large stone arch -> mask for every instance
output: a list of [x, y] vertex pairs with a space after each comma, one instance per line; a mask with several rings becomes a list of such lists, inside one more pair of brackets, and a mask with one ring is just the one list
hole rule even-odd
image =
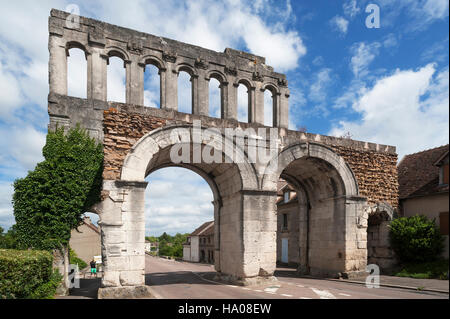
[[184, 167], [197, 173], [205, 179], [211, 187], [214, 195], [215, 237], [215, 268], [219, 275], [232, 280], [245, 278], [248, 274], [248, 263], [244, 261], [248, 238], [242, 216], [246, 216], [244, 209], [244, 192], [258, 192], [258, 181], [255, 168], [248, 160], [244, 151], [230, 140], [225, 142], [227, 138], [218, 130], [209, 130], [207, 134], [203, 133], [198, 145], [202, 151], [206, 146], [221, 152], [221, 157], [224, 161], [220, 163], [209, 163], [203, 160], [197, 163], [174, 162], [169, 158], [172, 147], [181, 147], [190, 146], [190, 153], [194, 150], [193, 137], [195, 126], [188, 124], [161, 127], [148, 133], [138, 140], [130, 150], [124, 160], [119, 181], [104, 181], [103, 192], [108, 194], [99, 207], [101, 217], [100, 222], [102, 230], [103, 249], [102, 253], [105, 261], [105, 276], [103, 280], [103, 287], [120, 287], [144, 285], [144, 275], [145, 257], [143, 245], [145, 237], [144, 198], [146, 184], [145, 177], [154, 170], [170, 166]]
[[363, 215], [366, 202], [364, 198], [359, 197], [358, 184], [352, 170], [345, 160], [328, 147], [317, 143], [295, 143], [286, 147], [275, 157], [268, 164], [262, 177], [262, 189], [268, 191], [276, 191], [276, 184], [280, 177], [286, 180], [296, 189], [298, 200], [298, 207], [294, 214], [298, 214], [299, 226], [299, 233], [298, 238], [291, 238], [299, 248], [299, 272], [322, 276], [337, 276], [345, 274], [349, 275], [365, 271], [367, 261], [366, 232], [366, 225], [362, 225], [358, 222]]

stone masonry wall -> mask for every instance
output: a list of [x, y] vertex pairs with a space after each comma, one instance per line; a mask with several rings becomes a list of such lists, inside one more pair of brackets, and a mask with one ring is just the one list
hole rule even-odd
[[374, 204], [380, 202], [386, 202], [394, 208], [398, 208], [398, 187], [397, 170], [396, 166], [397, 162], [397, 154], [376, 152], [372, 150], [366, 151], [356, 150], [348, 147], [336, 146], [331, 146], [335, 151], [346, 160], [356, 176], [358, 183], [360, 195], [367, 198], [370, 204]]
[[120, 179], [120, 172], [125, 158], [128, 152], [139, 139], [147, 133], [164, 125], [166, 121], [163, 119], [149, 116], [145, 116], [137, 113], [131, 113], [119, 112], [117, 109], [112, 108], [104, 111], [104, 165], [103, 178], [109, 180], [116, 180]]

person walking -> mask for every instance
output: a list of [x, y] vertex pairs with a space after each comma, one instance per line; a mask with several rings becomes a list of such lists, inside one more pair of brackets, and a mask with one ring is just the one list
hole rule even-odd
[[90, 262], [91, 274], [91, 278], [93, 274], [94, 275], [95, 275], [96, 278], [97, 276], [97, 272], [96, 263], [94, 259]]

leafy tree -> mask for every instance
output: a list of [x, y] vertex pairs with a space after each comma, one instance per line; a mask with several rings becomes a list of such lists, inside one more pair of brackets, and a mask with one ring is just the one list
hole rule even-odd
[[70, 130], [65, 135], [63, 127], [47, 134], [46, 144], [43, 149], [44, 161], [37, 164], [34, 171], [30, 171], [26, 177], [15, 181], [14, 186], [13, 205], [16, 222], [17, 240], [26, 247], [45, 250], [60, 249], [68, 245], [70, 238], [71, 230], [79, 226], [82, 221], [82, 214], [86, 211], [95, 203], [99, 201], [102, 179], [103, 153], [101, 144], [96, 143], [94, 139], [90, 138], [87, 132], [78, 127]]
[[416, 215], [416, 216], [398, 218], [393, 220], [390, 225], [390, 230], [389, 234], [391, 245], [398, 258], [403, 262], [422, 262], [437, 260], [444, 248], [443, 241], [443, 237], [435, 224], [435, 220], [430, 220], [423, 216]]
[[18, 241], [16, 227], [16, 225], [13, 225], [5, 234], [1, 234], [5, 231], [2, 229], [0, 229], [0, 248], [7, 249], [20, 249], [22, 248]]

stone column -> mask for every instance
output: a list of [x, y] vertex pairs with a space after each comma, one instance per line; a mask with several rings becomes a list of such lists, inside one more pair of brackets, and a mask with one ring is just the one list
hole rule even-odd
[[264, 89], [262, 89], [262, 83], [257, 82], [256, 87], [254, 91], [255, 93], [254, 114], [253, 123], [264, 125]]
[[272, 126], [275, 127], [279, 127], [280, 125], [280, 103], [280, 99], [281, 93], [277, 92], [273, 93], [272, 94], [272, 98], [273, 102], [272, 113], [273, 121]]
[[165, 73], [165, 104], [164, 108], [171, 110], [178, 110], [178, 73], [175, 68], [176, 68], [176, 64], [167, 61], [167, 70]]
[[279, 116], [279, 120], [278, 127], [285, 128], [287, 129], [289, 125], [289, 90], [286, 86], [286, 88], [281, 88], [281, 94], [279, 100], [279, 113], [278, 111]]
[[193, 114], [200, 115], [209, 116], [209, 78], [206, 77], [206, 70], [198, 69], [199, 74], [197, 81], [197, 89], [194, 93], [196, 94], [196, 102], [193, 106]]
[[222, 206], [220, 200], [216, 200], [212, 202], [214, 206], [214, 259], [214, 263], [215, 269], [218, 273], [219, 272], [221, 271], [220, 262], [220, 211]]
[[108, 193], [108, 197], [99, 204], [100, 218], [99, 224], [102, 232], [102, 256], [104, 267], [104, 275], [102, 279], [102, 286], [99, 290], [99, 298], [126, 298], [135, 297], [140, 294], [148, 294], [145, 285], [145, 221], [144, 204], [146, 182], [124, 181], [104, 181], [103, 190]]
[[160, 107], [161, 109], [165, 109], [166, 107], [166, 69], [161, 68], [158, 73], [160, 77]]
[[255, 123], [256, 103], [256, 88], [254, 87], [250, 87], [248, 90], [248, 96], [249, 100], [248, 105], [249, 108], [248, 113], [248, 122], [251, 123]]
[[58, 35], [50, 34], [49, 41], [49, 89], [50, 93], [54, 93], [63, 95], [67, 95], [67, 62], [66, 43], [63, 37]]
[[229, 108], [229, 101], [228, 86], [228, 82], [224, 82], [220, 84], [219, 89], [220, 87], [221, 101], [221, 118], [224, 119], [229, 118], [229, 116], [228, 112], [230, 111]]
[[239, 83], [234, 83], [234, 79], [229, 83], [233, 83], [233, 85], [229, 85], [228, 92], [228, 105], [225, 111], [225, 119], [231, 119], [238, 120], [238, 91]]
[[87, 97], [89, 99], [95, 99], [99, 100], [106, 101], [107, 97], [107, 61], [108, 57], [102, 54], [102, 50], [98, 48], [92, 47], [92, 52], [88, 56], [88, 61], [87, 65], [88, 71], [87, 86], [88, 84]]
[[130, 104], [139, 105], [143, 105], [144, 103], [143, 80], [144, 82], [144, 70], [145, 64], [139, 63], [138, 61], [138, 57], [132, 54], [131, 61], [127, 61], [126, 66], [127, 70], [126, 91], [126, 102]]

